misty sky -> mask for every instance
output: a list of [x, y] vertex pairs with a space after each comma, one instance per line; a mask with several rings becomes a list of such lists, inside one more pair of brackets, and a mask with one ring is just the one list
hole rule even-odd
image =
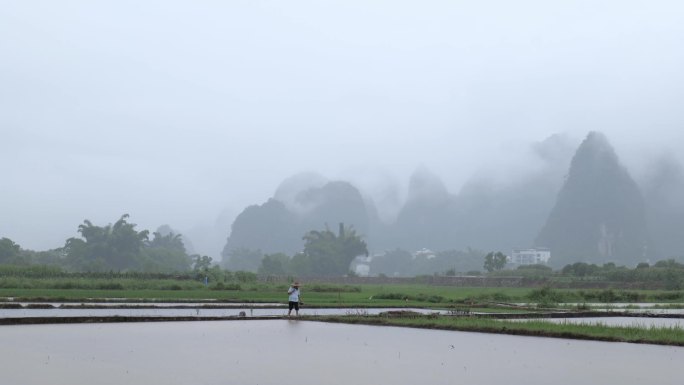
[[388, 181], [405, 185], [411, 172], [422, 165], [443, 178], [454, 194], [470, 176], [482, 170], [522, 170], [533, 160], [527, 152], [529, 145], [560, 131], [580, 140], [590, 129], [604, 132], [627, 164], [640, 165], [646, 157], [669, 151], [680, 157], [684, 147], [684, 2], [678, 1], [192, 1], [57, 1], [3, 0], [0, 9], [0, 237], [9, 237], [25, 248], [41, 250], [62, 246], [86, 217], [100, 226], [115, 221], [125, 212], [142, 230], [168, 224], [182, 232], [201, 226], [212, 226], [221, 213], [231, 219], [248, 204], [263, 203], [286, 177], [305, 170], [376, 186]]

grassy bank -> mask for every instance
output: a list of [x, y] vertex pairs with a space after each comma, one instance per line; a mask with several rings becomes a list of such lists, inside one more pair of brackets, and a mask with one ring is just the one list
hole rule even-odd
[[[593, 290], [530, 288], [476, 288], [419, 284], [389, 285], [371, 284], [349, 285], [303, 283], [302, 290], [302, 299], [308, 306], [359, 307], [432, 307], [436, 308], [491, 307], [497, 303], [538, 303], [543, 307], [556, 307], [558, 303], [664, 302], [684, 302], [684, 291], [643, 290], [634, 291], [616, 290]], [[166, 301], [199, 300], [210, 300], [240, 302], [287, 302], [287, 285], [282, 283], [261, 283], [253, 281], [238, 281], [212, 282], [206, 287], [201, 281], [189, 279], [96, 278], [80, 277], [51, 277], [43, 278], [0, 276], [0, 298], [11, 297], [28, 301], [35, 300], [78, 301], [119, 298], [162, 300]]]
[[[255, 302], [283, 302], [287, 300], [287, 284], [269, 284], [253, 282], [226, 282], [210, 283], [207, 287], [198, 281], [188, 280], [151, 279], [63, 278], [50, 278], [0, 277], [0, 297], [10, 297], [26, 300], [40, 299], [47, 300], [75, 300], [120, 298], [177, 300], [202, 299]], [[306, 304], [318, 306], [396, 306], [445, 307], [467, 303], [487, 301], [524, 301], [532, 289], [518, 288], [471, 288], [436, 286], [418, 284], [412, 285], [358, 285], [306, 284], [302, 285], [302, 299]]]
[[447, 330], [491, 333], [530, 336], [603, 341], [657, 344], [661, 345], [684, 346], [684, 329], [677, 327], [661, 327], [641, 328], [629, 326], [620, 326], [588, 325], [565, 323], [556, 323], [541, 321], [515, 322], [500, 320], [468, 317], [423, 316], [401, 317], [367, 316], [325, 316], [321, 317], [305, 318], [318, 321], [357, 324], [408, 327]]

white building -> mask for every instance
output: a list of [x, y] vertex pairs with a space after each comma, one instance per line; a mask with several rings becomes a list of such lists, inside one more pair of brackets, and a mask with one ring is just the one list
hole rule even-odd
[[436, 253], [431, 250], [426, 248], [422, 248], [422, 249], [417, 251], [412, 254], [413, 259], [419, 258], [432, 259], [436, 257]]
[[370, 270], [370, 266], [367, 264], [357, 264], [354, 271], [357, 275], [363, 277], [367, 277], [369, 274]]
[[366, 257], [362, 255], [357, 257], [350, 263], [350, 270], [359, 276], [365, 277], [369, 275], [370, 269], [370, 264], [372, 260], [373, 256]]
[[512, 254], [509, 258], [508, 262], [512, 264], [519, 265], [547, 264], [551, 256], [550, 249], [546, 248], [532, 248], [528, 249], [519, 249], [513, 250]]

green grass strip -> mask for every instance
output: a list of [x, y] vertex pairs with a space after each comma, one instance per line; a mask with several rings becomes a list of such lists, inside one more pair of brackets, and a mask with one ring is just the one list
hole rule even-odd
[[303, 317], [307, 319], [328, 322], [388, 326], [394, 326], [446, 330], [493, 333], [515, 335], [590, 340], [616, 342], [642, 343], [662, 345], [684, 346], [684, 330], [680, 327], [654, 327], [644, 328], [632, 326], [609, 326], [598, 324], [588, 324], [556, 323], [538, 320], [519, 322], [471, 317], [461, 317], [428, 315], [430, 316], [396, 317], [372, 316], [333, 316]]

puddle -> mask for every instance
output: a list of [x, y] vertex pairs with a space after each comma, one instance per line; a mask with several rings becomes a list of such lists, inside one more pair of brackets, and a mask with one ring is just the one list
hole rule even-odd
[[684, 359], [684, 348], [676, 347], [583, 341], [390, 327], [334, 324], [303, 321], [272, 320], [264, 321], [169, 322], [163, 323], [36, 325], [0, 326], [0, 360], [3, 364], [2, 383], [27, 385], [120, 384], [140, 385], [159, 384], [202, 384], [209, 385], [242, 384], [281, 385], [360, 384], [474, 384], [483, 385], [506, 384], [553, 385], [600, 384], [638, 385], [649, 383], [681, 385], [680, 366]]

